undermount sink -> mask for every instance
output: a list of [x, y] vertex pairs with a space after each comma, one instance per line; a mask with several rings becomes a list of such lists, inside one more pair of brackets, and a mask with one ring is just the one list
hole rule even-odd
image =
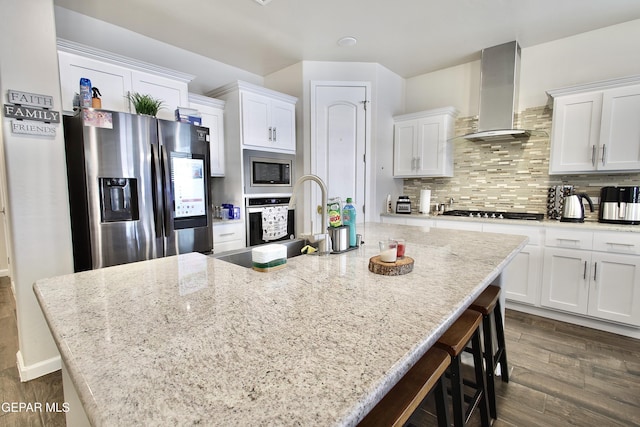
[[[253, 268], [252, 257], [252, 249], [256, 247], [256, 246], [233, 251], [224, 252], [218, 255], [214, 254], [211, 256], [217, 259], [248, 268]], [[308, 244], [308, 241], [304, 239], [292, 239], [292, 240], [273, 242], [287, 246], [287, 258], [290, 258], [302, 255], [301, 249]]]

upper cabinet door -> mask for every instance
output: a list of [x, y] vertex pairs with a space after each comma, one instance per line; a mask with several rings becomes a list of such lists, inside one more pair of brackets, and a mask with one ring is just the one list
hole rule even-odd
[[295, 151], [296, 147], [295, 128], [295, 105], [277, 100], [273, 100], [271, 106], [271, 125], [272, 129], [271, 132], [273, 146], [279, 149]]
[[396, 123], [394, 127], [394, 169], [393, 173], [395, 177], [412, 176], [415, 174], [416, 157], [415, 151], [418, 137], [418, 120], [411, 120]]
[[75, 94], [79, 93], [79, 82], [82, 77], [90, 79], [93, 87], [97, 87], [102, 94], [101, 99], [102, 108], [117, 111], [129, 112], [128, 100], [125, 95], [131, 86], [131, 71], [125, 68], [65, 52], [58, 52], [61, 90], [62, 94], [62, 110], [67, 114], [73, 114], [74, 109], [73, 102]]
[[210, 175], [217, 177], [225, 176], [225, 154], [224, 131], [224, 111], [225, 105], [224, 101], [219, 100], [199, 95], [189, 94], [189, 107], [199, 111], [202, 121], [202, 126], [209, 129], [210, 161]]
[[602, 103], [602, 92], [564, 96], [554, 99], [553, 123], [551, 139], [550, 174], [595, 171], [597, 166], [599, 149], [600, 124]]
[[640, 170], [640, 85], [613, 89], [604, 92], [603, 98], [602, 119], [600, 138], [600, 163], [597, 167], [601, 170]]
[[268, 147], [271, 145], [270, 114], [270, 105], [271, 101], [269, 97], [247, 92], [241, 93], [242, 111], [242, 137], [243, 145], [258, 147]]
[[[446, 125], [444, 116], [434, 116], [419, 120], [418, 128], [418, 140], [419, 142], [417, 147], [418, 157], [416, 168], [417, 175], [426, 176], [447, 176], [451, 171], [446, 162], [452, 161], [451, 144], [447, 144], [446, 137]], [[449, 150], [449, 152], [444, 151]]]
[[157, 117], [162, 119], [175, 121], [175, 109], [180, 106], [187, 106], [189, 102], [188, 99], [188, 85], [182, 82], [151, 74], [136, 71], [132, 71], [132, 91], [142, 94], [147, 94], [163, 102], [162, 107], [158, 112]]

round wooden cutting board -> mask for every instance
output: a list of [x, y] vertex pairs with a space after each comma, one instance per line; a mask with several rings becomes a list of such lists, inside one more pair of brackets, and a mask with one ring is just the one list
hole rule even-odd
[[379, 254], [369, 259], [369, 271], [378, 274], [390, 276], [394, 276], [403, 275], [409, 273], [413, 270], [414, 262], [413, 258], [406, 256], [403, 258], [391, 263], [381, 261]]

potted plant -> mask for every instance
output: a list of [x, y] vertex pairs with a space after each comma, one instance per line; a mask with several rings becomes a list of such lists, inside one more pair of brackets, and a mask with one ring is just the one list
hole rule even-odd
[[162, 107], [164, 101], [155, 98], [149, 95], [145, 94], [141, 94], [137, 92], [132, 92], [127, 95], [127, 97], [132, 104], [133, 104], [137, 114], [149, 115], [155, 117], [157, 113]]

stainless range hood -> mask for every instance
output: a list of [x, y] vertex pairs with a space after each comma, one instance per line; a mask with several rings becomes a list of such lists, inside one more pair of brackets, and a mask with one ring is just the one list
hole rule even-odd
[[518, 105], [518, 94], [520, 63], [520, 47], [516, 40], [505, 44], [482, 49], [481, 66], [480, 100], [477, 132], [463, 136], [466, 140], [477, 141], [514, 140], [526, 139], [532, 134], [528, 130], [514, 129], [514, 120], [516, 109]]

